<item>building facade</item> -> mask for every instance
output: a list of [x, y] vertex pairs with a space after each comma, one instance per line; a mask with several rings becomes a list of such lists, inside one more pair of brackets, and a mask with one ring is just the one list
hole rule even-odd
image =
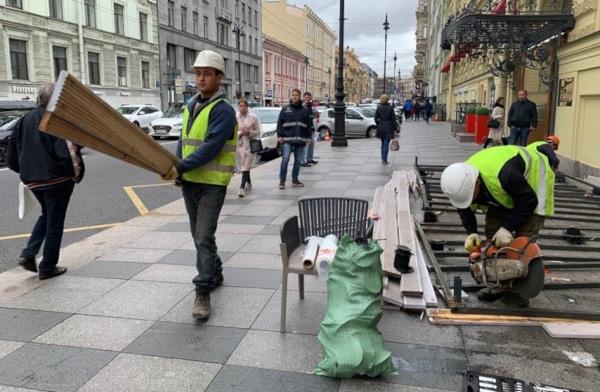
[[262, 0], [263, 16], [263, 31], [267, 36], [275, 38], [287, 46], [300, 52], [305, 56], [306, 70], [306, 78], [303, 90], [311, 92], [314, 99], [322, 102], [333, 101], [335, 92], [335, 77], [334, 62], [336, 42], [336, 36], [333, 30], [308, 6], [301, 8], [288, 4], [286, 0]]
[[171, 0], [158, 0], [159, 42], [161, 61], [160, 67], [161, 79], [161, 99], [163, 106], [173, 102], [187, 101], [196, 91], [193, 65], [196, 55], [201, 51], [207, 49], [217, 52], [225, 59], [226, 70], [222, 85], [224, 91], [230, 99], [234, 100], [241, 96], [250, 101], [262, 101], [262, 12], [259, 0], [217, 0], [213, 1]]
[[121, 1], [99, 0], [30, 1], [24, 0], [0, 0], [0, 51], [6, 54], [0, 60], [0, 99], [35, 99], [39, 86], [55, 80], [61, 70], [69, 71], [113, 107], [126, 103], [140, 103], [160, 105], [159, 92], [159, 67], [156, 2], [151, 0]]
[[416, 44], [415, 59], [416, 63], [414, 67], [413, 76], [415, 83], [415, 95], [419, 96], [423, 96], [428, 85], [428, 76], [425, 71], [427, 67], [428, 35], [428, 24], [429, 0], [419, 0], [416, 13], [416, 29], [415, 33], [416, 37]]
[[447, 59], [448, 55], [441, 47], [442, 33], [443, 28], [446, 21], [445, 16], [445, 11], [448, 2], [445, 0], [429, 0], [428, 12], [427, 15], [428, 19], [427, 42], [427, 47], [425, 59], [425, 75], [427, 84], [424, 90], [424, 95], [430, 99], [433, 104], [445, 102], [443, 86], [447, 77], [447, 69], [444, 73], [442, 67]]
[[300, 51], [296, 50], [273, 38], [263, 34], [263, 58], [264, 102], [265, 106], [280, 106], [288, 102], [291, 95], [291, 90], [295, 88], [304, 89], [306, 81], [306, 70], [305, 57]]
[[369, 100], [375, 98], [375, 86], [377, 81], [378, 75], [369, 65], [365, 63], [361, 63], [361, 67], [365, 77], [366, 90], [363, 96], [363, 100]]

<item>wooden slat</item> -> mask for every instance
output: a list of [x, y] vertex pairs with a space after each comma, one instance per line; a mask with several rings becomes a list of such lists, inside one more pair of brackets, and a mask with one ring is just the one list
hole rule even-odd
[[454, 313], [449, 309], [444, 308], [442, 309], [427, 309], [427, 314], [431, 323], [436, 324], [477, 325], [513, 325], [517, 326], [524, 325], [528, 325], [540, 326], [545, 323], [563, 323], [567, 322], [574, 323], [583, 323], [599, 325], [599, 322], [559, 318], [537, 317], [506, 316], [498, 315], [476, 314], [470, 314]]
[[406, 310], [425, 310], [427, 307], [425, 301], [422, 297], [417, 297], [403, 296], [403, 309]]
[[398, 242], [396, 214], [395, 209], [395, 198], [394, 189], [392, 186], [386, 185], [384, 188], [384, 205], [385, 205], [383, 214], [387, 217], [384, 223], [385, 242], [384, 251], [382, 254], [382, 265], [383, 273], [389, 276], [400, 278], [402, 274], [394, 268], [394, 255]]
[[375, 191], [371, 212], [379, 215], [379, 220], [374, 221], [373, 234], [373, 240], [378, 240], [385, 239], [384, 229], [385, 221], [389, 218], [385, 216], [384, 211], [384, 198], [385, 196], [383, 187], [377, 187]]
[[439, 304], [430, 277], [425, 260], [423, 252], [419, 243], [417, 242], [416, 250], [417, 262], [419, 270], [422, 288], [423, 288], [423, 299], [427, 307], [437, 307]]
[[577, 322], [579, 323], [544, 323], [543, 327], [550, 336], [554, 338], [567, 338], [590, 339], [600, 339], [600, 324], [583, 323]]
[[387, 302], [400, 307], [403, 307], [403, 299], [402, 294], [400, 290], [400, 282], [398, 279], [389, 277], [387, 288], [384, 288], [382, 294], [383, 299]]

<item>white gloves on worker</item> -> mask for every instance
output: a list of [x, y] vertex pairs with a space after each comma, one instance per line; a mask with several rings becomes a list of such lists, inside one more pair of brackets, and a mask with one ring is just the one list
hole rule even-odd
[[464, 248], [467, 252], [472, 253], [477, 251], [482, 243], [484, 238], [480, 235], [476, 233], [473, 233], [468, 236], [465, 241]]
[[501, 247], [505, 247], [510, 245], [513, 239], [512, 233], [503, 227], [501, 227], [495, 234], [492, 238], [492, 241], [495, 246], [499, 248]]
[[161, 175], [161, 179], [167, 181], [172, 181], [176, 180], [179, 175], [179, 174], [176, 167], [174, 166], [172, 166], [167, 174], [163, 175]]

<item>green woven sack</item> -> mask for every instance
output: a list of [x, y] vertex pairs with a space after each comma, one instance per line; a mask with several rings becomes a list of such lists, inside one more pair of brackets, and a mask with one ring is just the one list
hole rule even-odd
[[346, 235], [340, 240], [335, 257], [330, 267], [328, 278], [328, 302], [325, 317], [321, 323], [318, 338], [325, 356], [317, 366], [315, 373], [319, 375], [341, 378], [348, 378], [358, 375], [364, 375], [372, 377], [396, 372], [390, 352], [384, 349], [382, 335], [377, 329], [377, 324], [382, 316], [381, 304], [379, 295], [382, 288], [382, 271], [380, 261], [381, 248], [376, 242], [372, 241], [365, 245], [356, 242]]

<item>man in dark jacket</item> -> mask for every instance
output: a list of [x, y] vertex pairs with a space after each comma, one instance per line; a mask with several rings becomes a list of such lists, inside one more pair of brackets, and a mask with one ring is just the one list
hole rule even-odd
[[537, 111], [536, 104], [527, 99], [527, 90], [520, 90], [518, 93], [518, 100], [511, 105], [508, 115], [508, 125], [511, 130], [509, 138], [509, 144], [514, 145], [526, 146], [528, 138], [529, 132], [533, 131], [537, 126]]
[[377, 135], [381, 140], [381, 158], [383, 166], [388, 164], [388, 155], [390, 142], [393, 137], [395, 132], [399, 130], [399, 129], [393, 106], [389, 104], [389, 97], [386, 93], [380, 96], [380, 103], [376, 109], [374, 118], [377, 126]]
[[314, 160], [314, 145], [315, 127], [315, 123], [318, 118], [319, 113], [312, 108], [312, 95], [308, 92], [303, 93], [303, 103], [305, 107], [309, 110], [309, 115], [310, 119], [309, 124], [311, 138], [314, 142], [308, 144], [305, 149], [305, 157], [301, 166], [305, 167], [309, 167], [313, 164], [317, 164], [319, 162]]
[[303, 104], [301, 100], [301, 92], [297, 89], [293, 89], [291, 95], [290, 103], [282, 108], [278, 119], [277, 128], [278, 143], [281, 144], [282, 158], [279, 177], [280, 181], [279, 185], [279, 189], [285, 189], [285, 185], [289, 160], [292, 153], [294, 154], [294, 162], [292, 172], [292, 186], [297, 187], [302, 187], [305, 185], [298, 180], [301, 162], [304, 157], [304, 151], [306, 143], [312, 143], [311, 134], [311, 127], [309, 124], [311, 120], [309, 111]]
[[[9, 146], [8, 161], [10, 169], [18, 173], [22, 182], [31, 190], [41, 206], [42, 212], [36, 223], [26, 246], [22, 251], [19, 263], [27, 271], [38, 272], [40, 281], [60, 275], [67, 271], [66, 267], [57, 266], [58, 262], [66, 212], [75, 183], [82, 179], [84, 170], [83, 162], [78, 146], [62, 139], [39, 131], [38, 127], [53, 91], [53, 85], [49, 84], [41, 88], [38, 97], [38, 107], [25, 115], [14, 126]], [[36, 266], [35, 258], [41, 247], [44, 242], [43, 256], [39, 266]]]

